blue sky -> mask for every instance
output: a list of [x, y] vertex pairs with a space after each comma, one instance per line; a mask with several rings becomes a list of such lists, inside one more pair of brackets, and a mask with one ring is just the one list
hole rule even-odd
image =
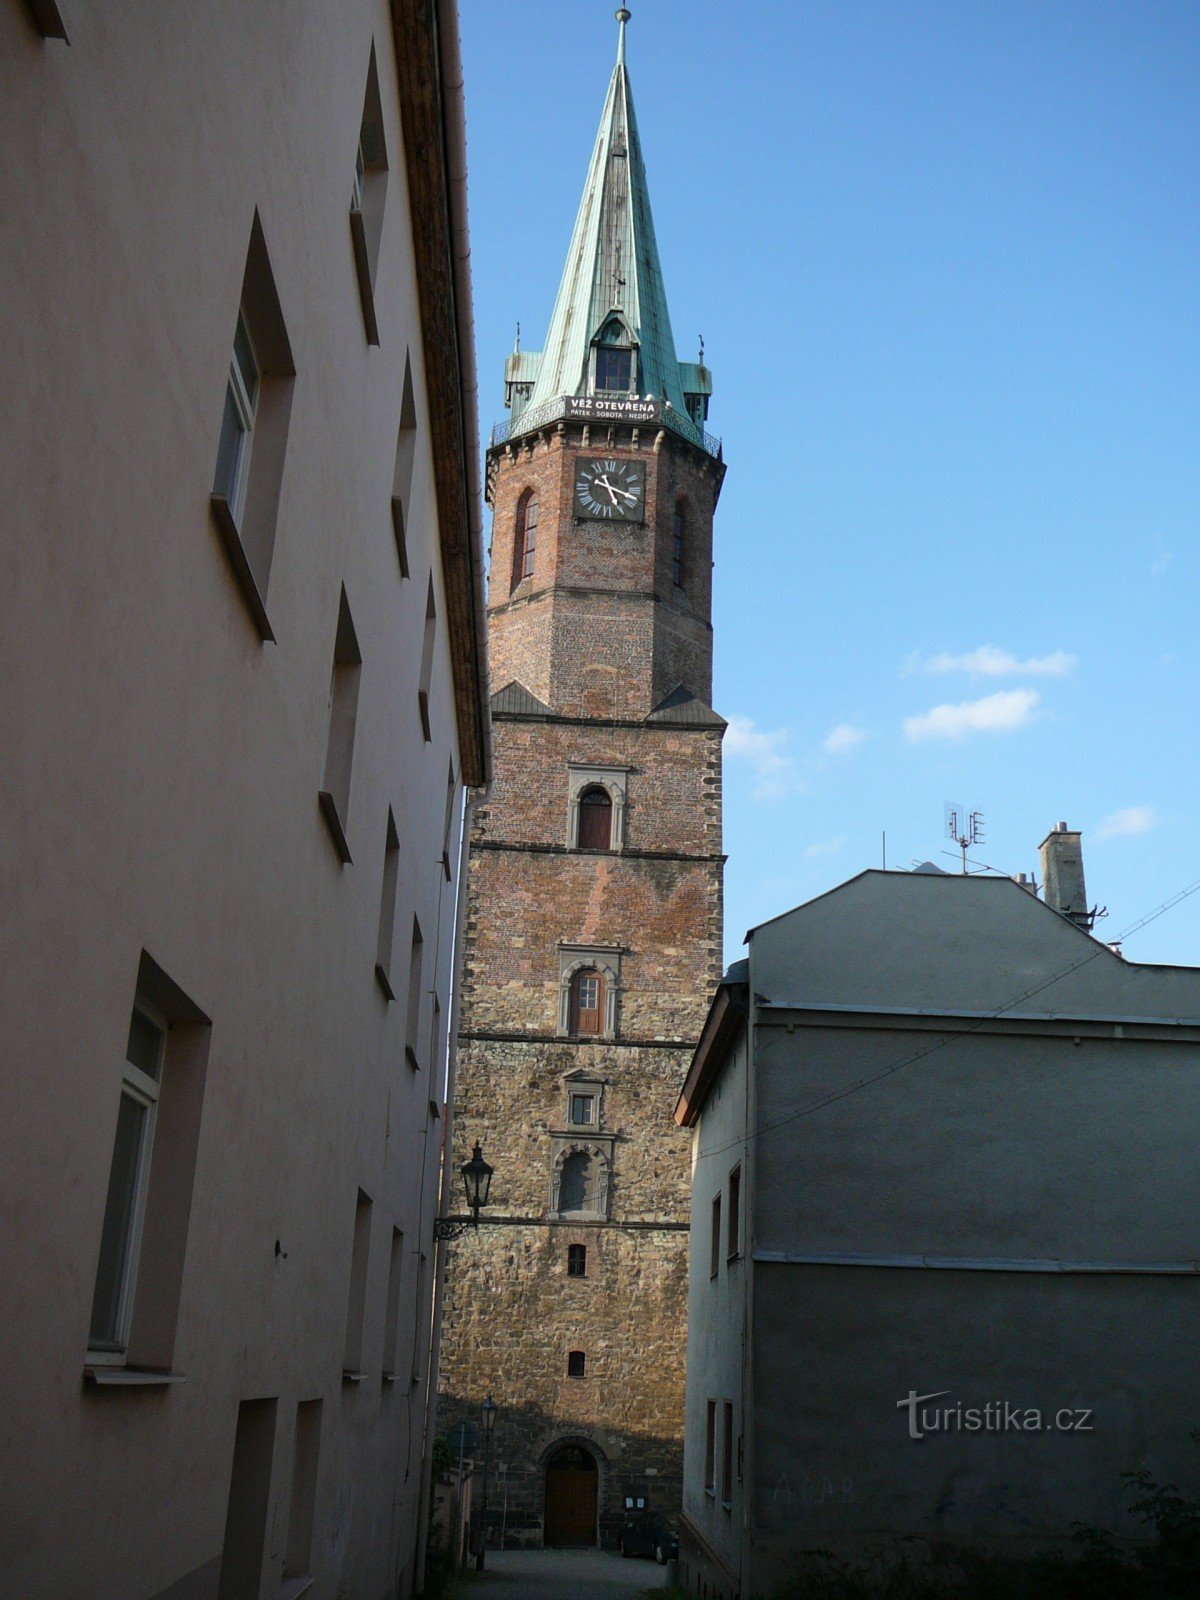
[[[1191, 2], [856, 0], [645, 0], [633, 4], [627, 53], [679, 356], [692, 359], [702, 331], [716, 389], [709, 427], [723, 438], [729, 469], [718, 512], [714, 571], [715, 707], [731, 721], [725, 749], [726, 953], [736, 958], [745, 929], [879, 862], [885, 830], [889, 866], [932, 859], [954, 870], [942, 828], [947, 799], [984, 811], [987, 837], [976, 858], [1006, 872], [1037, 870], [1037, 844], [1058, 818], [1082, 829], [1089, 896], [1110, 911], [1096, 931], [1111, 939], [1200, 878], [1200, 228], [1200, 8]], [[502, 415], [502, 365], [519, 319], [526, 348], [543, 340], [616, 47], [613, 7], [602, 0], [462, 0], [476, 315], [484, 429]], [[1130, 959], [1200, 964], [1200, 892], [1128, 939]]]

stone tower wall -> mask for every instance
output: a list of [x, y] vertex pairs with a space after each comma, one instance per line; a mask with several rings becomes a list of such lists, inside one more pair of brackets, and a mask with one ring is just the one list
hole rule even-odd
[[[664, 434], [568, 427], [492, 452], [488, 477], [494, 515], [490, 617], [493, 692], [520, 682], [546, 709], [494, 710], [494, 790], [474, 819], [468, 896], [453, 1162], [461, 1164], [478, 1138], [495, 1170], [487, 1222], [449, 1245], [439, 1424], [473, 1414], [489, 1392], [500, 1407], [492, 1460], [502, 1465], [508, 1542], [542, 1542], [546, 1460], [562, 1444], [582, 1445], [599, 1468], [599, 1534], [609, 1544], [619, 1531], [626, 1495], [673, 1512], [680, 1501], [685, 1367], [690, 1140], [673, 1122], [674, 1105], [721, 966], [722, 897], [720, 722], [704, 708], [711, 680], [710, 596], [712, 511], [723, 468], [701, 452]], [[643, 457], [647, 468], [647, 523], [641, 527], [573, 521], [571, 500], [576, 459], [603, 451]], [[572, 766], [612, 771], [623, 802], [620, 833], [608, 850], [580, 850], [571, 831]], [[567, 1037], [564, 995], [571, 962], [599, 950], [615, 991], [611, 1030], [603, 1037]], [[555, 1206], [557, 1162], [576, 1145], [592, 1148], [606, 1167], [603, 1214], [564, 1216]], [[516, 502], [528, 487], [540, 496], [534, 575], [510, 589]], [[598, 1122], [585, 1134], [568, 1126], [568, 1095], [581, 1078], [599, 1087]], [[671, 584], [674, 506], [681, 495], [686, 504], [685, 584]], [[681, 683], [697, 698], [674, 721], [644, 720]], [[586, 1275], [567, 1276], [568, 1248], [586, 1247]], [[584, 1377], [567, 1376], [571, 1351], [585, 1354]]]

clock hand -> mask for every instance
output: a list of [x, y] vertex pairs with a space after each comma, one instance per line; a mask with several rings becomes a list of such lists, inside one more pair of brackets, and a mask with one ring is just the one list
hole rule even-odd
[[620, 494], [629, 501], [635, 501], [637, 497], [635, 494], [616, 487], [609, 483], [607, 476], [595, 478], [596, 483], [602, 485], [614, 499], [615, 505], [615, 495]]

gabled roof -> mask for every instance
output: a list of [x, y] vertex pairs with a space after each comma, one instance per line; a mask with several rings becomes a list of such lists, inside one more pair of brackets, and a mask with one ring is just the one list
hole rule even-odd
[[514, 680], [492, 696], [491, 707], [493, 715], [541, 717], [550, 715], [550, 708], [536, 697], [519, 681]]
[[[638, 391], [684, 409], [684, 397], [651, 212], [647, 182], [625, 60], [625, 18], [619, 11], [620, 31], [617, 61], [612, 74], [561, 281], [529, 406], [536, 407], [557, 397], [585, 393], [590, 343], [614, 310], [625, 320], [638, 344]], [[527, 371], [534, 366], [533, 353], [526, 353]]]
[[726, 727], [725, 720], [683, 685], [679, 685], [645, 716], [645, 722], [697, 726]]

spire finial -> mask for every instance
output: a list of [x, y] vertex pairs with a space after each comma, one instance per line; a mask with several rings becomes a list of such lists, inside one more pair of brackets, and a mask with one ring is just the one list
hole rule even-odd
[[620, 6], [614, 14], [619, 25], [619, 34], [617, 60], [617, 65], [625, 65], [625, 49], [626, 25], [632, 16], [627, 6]]

